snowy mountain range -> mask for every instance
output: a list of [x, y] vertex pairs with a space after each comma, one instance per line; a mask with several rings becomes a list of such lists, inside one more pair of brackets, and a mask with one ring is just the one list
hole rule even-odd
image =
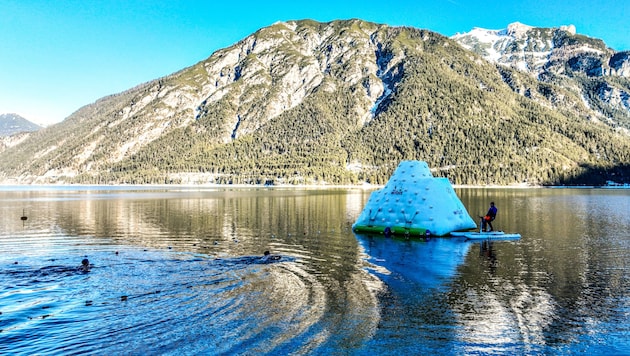
[[516, 22], [501, 30], [491, 30], [476, 28], [467, 33], [457, 34], [451, 37], [465, 47], [481, 55], [489, 61], [507, 66], [511, 66], [523, 71], [538, 75], [555, 69], [558, 74], [563, 73], [563, 68], [559, 68], [556, 64], [568, 65], [572, 71], [579, 71], [591, 76], [600, 76], [604, 75], [630, 77], [630, 52], [616, 52], [606, 46], [603, 41], [576, 34], [576, 29], [574, 25], [562, 26], [555, 28], [537, 28]]
[[[451, 37], [466, 48], [482, 56], [490, 62], [517, 69], [530, 74], [542, 83], [556, 83], [572, 89], [582, 96], [586, 104], [604, 114], [601, 118], [626, 129], [629, 127], [627, 121], [618, 122], [608, 114], [612, 111], [630, 112], [630, 91], [625, 81], [618, 82], [617, 78], [630, 78], [630, 51], [617, 52], [607, 47], [603, 41], [577, 34], [575, 26], [571, 25], [554, 28], [537, 28], [516, 22], [501, 30], [491, 30], [476, 28], [467, 33], [459, 34]], [[570, 78], [573, 83], [567, 83]]]
[[[305, 20], [275, 23], [185, 69], [84, 106], [62, 122], [33, 133], [18, 144], [0, 152], [0, 179], [12, 183], [256, 183], [275, 184], [383, 183], [402, 159], [425, 160], [438, 176], [446, 176], [457, 184], [555, 184], [630, 179], [630, 122], [628, 52], [615, 52], [599, 40], [576, 34], [573, 26], [545, 29], [513, 24], [504, 30], [476, 30], [448, 38], [434, 32], [407, 27], [394, 27], [357, 20], [322, 22]], [[490, 147], [493, 154], [480, 155]]]

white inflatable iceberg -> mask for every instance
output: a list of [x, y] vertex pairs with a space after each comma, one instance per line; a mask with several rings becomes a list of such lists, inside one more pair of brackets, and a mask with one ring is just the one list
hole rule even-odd
[[384, 188], [373, 192], [362, 212], [353, 226], [353, 231], [360, 233], [369, 233], [419, 235], [425, 235], [428, 230], [431, 235], [443, 236], [455, 231], [474, 229], [476, 225], [472, 219], [447, 178], [437, 178], [433, 177], [426, 162], [418, 161], [402, 161], [388, 181]]

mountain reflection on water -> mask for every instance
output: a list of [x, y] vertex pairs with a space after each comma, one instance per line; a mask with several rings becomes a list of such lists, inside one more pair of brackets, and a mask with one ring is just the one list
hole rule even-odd
[[[264, 189], [124, 187], [83, 187], [33, 188], [19, 187], [0, 189], [0, 249], [0, 353], [21, 354], [89, 353], [94, 354], [233, 354], [274, 353], [355, 354], [426, 353], [455, 354], [625, 353], [629, 348], [629, 272], [630, 190], [462, 189], [457, 191], [472, 217], [483, 211], [492, 199], [499, 206], [498, 227], [523, 235], [516, 241], [474, 242], [459, 238], [409, 239], [356, 235], [349, 229], [368, 199], [370, 190]], [[94, 266], [87, 274], [76, 269], [86, 256]], [[265, 249], [281, 258], [269, 264], [260, 260]]]

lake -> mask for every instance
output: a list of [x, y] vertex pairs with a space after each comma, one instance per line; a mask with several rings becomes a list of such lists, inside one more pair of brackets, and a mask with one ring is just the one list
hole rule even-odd
[[[429, 239], [357, 235], [350, 230], [372, 191], [361, 189], [168, 187], [61, 187], [0, 187], [0, 354], [25, 355], [40, 354], [335, 354], [339, 355], [408, 354], [469, 354], [524, 355], [547, 354], [629, 355], [630, 347], [630, 189], [504, 189], [458, 188], [456, 192], [473, 218], [485, 212], [491, 200], [499, 209], [494, 229], [521, 233], [522, 239], [489, 242], [450, 238]], [[92, 263], [89, 273], [78, 270], [84, 257]], [[264, 250], [278, 259], [262, 260]]]

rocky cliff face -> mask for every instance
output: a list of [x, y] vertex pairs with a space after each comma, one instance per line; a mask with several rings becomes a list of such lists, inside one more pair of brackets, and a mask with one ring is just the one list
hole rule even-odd
[[[150, 115], [152, 120], [139, 126], [134, 125], [134, 133], [129, 135], [130, 140], [140, 143], [150, 141], [174, 128], [186, 126], [195, 121], [214, 120], [217, 109], [223, 110], [221, 120], [209, 129], [213, 130], [218, 143], [226, 143], [253, 132], [275, 117], [297, 106], [315, 90], [336, 91], [340, 85], [350, 87], [359, 83], [365, 87], [361, 94], [362, 105], [353, 108], [364, 121], [370, 119], [373, 107], [386, 90], [395, 84], [396, 72], [403, 55], [384, 51], [379, 26], [359, 21], [344, 23], [321, 24], [313, 22], [301, 22], [277, 23], [270, 27], [262, 29], [231, 47], [217, 51], [208, 59], [180, 72], [130, 91], [124, 97], [132, 96], [130, 103], [111, 115], [107, 127], [128, 123], [136, 118]], [[130, 142], [113, 157], [122, 157], [137, 145]], [[138, 129], [142, 132], [141, 139], [136, 141]]]
[[330, 91], [337, 90], [340, 84], [350, 87], [365, 80], [365, 90], [361, 93], [364, 104], [354, 108], [363, 121], [370, 118], [369, 109], [383, 93], [387, 85], [392, 85], [393, 71], [401, 59], [379, 50], [383, 45], [377, 32], [380, 26], [358, 21], [350, 21], [348, 29], [341, 27], [339, 23], [325, 25], [312, 22], [301, 22], [277, 23], [246, 38], [231, 48], [219, 51], [208, 60], [197, 65], [202, 73], [198, 88], [194, 110], [194, 119], [203, 119], [217, 102], [231, 106], [233, 114], [230, 120], [226, 120], [221, 128], [220, 140], [225, 143], [237, 137], [251, 133], [273, 118], [295, 107], [316, 89]]
[[630, 51], [626, 51], [624, 52], [618, 52], [611, 56], [609, 63], [610, 71], [608, 72], [603, 71], [605, 75], [628, 77], [630, 77]]

